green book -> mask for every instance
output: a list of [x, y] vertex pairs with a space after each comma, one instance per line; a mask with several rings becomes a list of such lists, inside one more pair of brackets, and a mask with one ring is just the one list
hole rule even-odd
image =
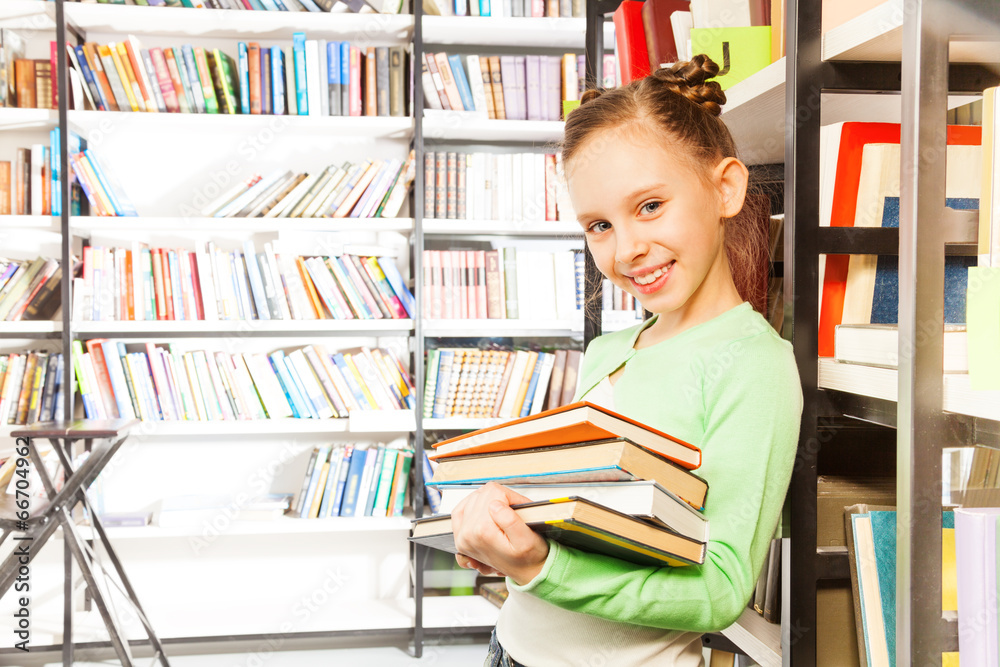
[[760, 27], [700, 28], [691, 30], [691, 44], [692, 54], [705, 54], [718, 64], [720, 69], [719, 74], [713, 78], [725, 90], [771, 64], [771, 26]]
[[235, 64], [232, 58], [218, 49], [214, 49], [213, 53], [221, 81], [221, 98], [225, 100], [225, 105], [226, 113], [233, 114], [239, 113], [239, 100], [240, 94], [237, 80], [235, 74]]
[[395, 471], [397, 458], [399, 453], [397, 450], [387, 448], [383, 459], [375, 498], [372, 512], [372, 516], [380, 517], [385, 516], [389, 505], [391, 489]]

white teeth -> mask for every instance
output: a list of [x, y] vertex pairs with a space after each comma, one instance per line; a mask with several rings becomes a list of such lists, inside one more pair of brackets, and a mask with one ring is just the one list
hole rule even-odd
[[644, 276], [638, 277], [634, 277], [633, 280], [636, 283], [640, 285], [645, 285], [649, 284], [653, 282], [658, 278], [663, 275], [664, 271], [658, 267], [656, 270]]

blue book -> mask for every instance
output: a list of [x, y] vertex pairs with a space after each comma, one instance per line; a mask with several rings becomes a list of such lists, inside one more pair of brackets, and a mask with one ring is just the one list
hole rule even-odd
[[545, 353], [539, 353], [536, 359], [532, 373], [521, 410], [518, 416], [525, 417], [529, 415], [531, 408], [535, 391], [536, 391], [541, 370], [544, 363]]
[[271, 46], [271, 78], [272, 100], [272, 115], [286, 115], [285, 74], [285, 67], [284, 54], [280, 47], [276, 46]]
[[309, 471], [309, 482], [305, 496], [299, 514], [300, 518], [308, 518], [311, 505], [317, 490], [320, 475], [323, 465], [328, 460], [330, 449], [330, 445], [324, 445], [319, 447], [319, 452], [316, 458], [312, 471]]
[[250, 114], [249, 83], [249, 74], [248, 51], [247, 46], [245, 42], [238, 42], [238, 59], [237, 63], [240, 86], [240, 101], [242, 114]]
[[442, 349], [439, 353], [437, 379], [435, 390], [434, 402], [432, 412], [432, 418], [445, 418], [444, 407], [450, 381], [455, 354], [453, 350]]
[[366, 495], [364, 516], [372, 516], [372, 513], [377, 492], [378, 484], [380, 480], [382, 467], [386, 452], [385, 446], [379, 446], [373, 459], [368, 466], [367, 495]]
[[[70, 215], [78, 216], [83, 215], [82, 206], [82, 201], [79, 193], [82, 189], [78, 180], [71, 170], [68, 179], [70, 189]], [[69, 155], [73, 156], [77, 155], [87, 148], [86, 140], [78, 134], [74, 132], [70, 132], [69, 137]], [[73, 188], [74, 185], [78, 185], [78, 189]]]
[[335, 364], [340, 370], [357, 402], [362, 409], [378, 409], [376, 405], [373, 405], [369, 402], [355, 376], [341, 353], [337, 353], [331, 356]]
[[293, 33], [293, 54], [297, 107], [298, 115], [308, 115], [308, 102], [307, 87], [305, 55], [304, 50], [306, 38], [305, 33], [301, 32]]
[[106, 191], [118, 216], [137, 217], [138, 213], [122, 189], [119, 182], [115, 179], [113, 173], [103, 169], [100, 162], [89, 149], [84, 149], [83, 153], [98, 178], [100, 186]]
[[253, 241], [248, 239], [243, 243], [246, 272], [249, 279], [251, 290], [251, 295], [254, 301], [259, 320], [270, 320], [271, 318], [268, 308], [262, 280], [257, 262], [255, 260], [256, 256]]
[[423, 452], [423, 458], [422, 471], [424, 482], [425, 495], [431, 514], [437, 514], [440, 510], [441, 500], [442, 496], [440, 491], [436, 488], [428, 485], [431, 481], [433, 477], [433, 472], [426, 448]]
[[101, 342], [101, 347], [103, 351], [113, 392], [119, 415], [125, 416], [133, 413], [128, 388], [125, 384], [125, 379], [117, 344], [111, 341]]
[[396, 295], [400, 300], [410, 318], [415, 317], [415, 303], [413, 295], [406, 286], [404, 281], [395, 264], [391, 257], [378, 257], [377, 261], [387, 279]]
[[322, 499], [317, 518], [326, 518], [329, 514], [329, 509], [336, 491], [337, 482], [339, 473], [338, 468], [342, 461], [342, 457], [343, 445], [337, 445], [331, 451], [329, 461], [329, 471], [323, 491]]
[[340, 509], [339, 516], [355, 516], [360, 488], [361, 480], [368, 454], [371, 448], [359, 449], [361, 448], [355, 448], [352, 455], [348, 475], [346, 480]]
[[[206, 113], [207, 111], [203, 90], [194, 55], [193, 46], [184, 44], [181, 48], [184, 64], [193, 101], [198, 113]], [[176, 57], [177, 53], [176, 48], [174, 52]], [[180, 68], [180, 62], [177, 67]]]
[[271, 366], [274, 371], [290, 406], [296, 418], [306, 419], [311, 416], [309, 411], [298, 392], [284, 364], [281, 351], [267, 355]]
[[480, 16], [491, 16], [491, 9], [490, 0], [479, 0], [480, 4]]
[[262, 11], [266, 10], [266, 9], [261, 0], [249, 0], [252, 8], [254, 10]]
[[459, 91], [463, 106], [465, 110], [475, 110], [475, 107], [468, 79], [460, 55], [450, 55], [448, 59], [457, 86]]
[[[870, 323], [897, 324], [899, 299], [898, 256], [879, 256], [877, 262]], [[945, 324], [964, 324], [966, 320], [966, 304], [968, 269], [976, 265], [977, 257], [947, 256], [945, 260], [944, 313]], [[882, 227], [899, 228], [899, 197], [885, 197], [882, 222]], [[953, 209], [966, 210], [979, 209], [979, 200], [972, 198], [946, 198], [946, 206]]]
[[57, 216], [61, 215], [61, 203], [60, 164], [60, 127], [55, 127], [50, 132], [50, 146], [48, 149], [51, 184], [50, 190], [51, 194], [50, 210], [52, 216]]
[[294, 391], [293, 397], [296, 393], [305, 409], [305, 412], [309, 417], [318, 419], [319, 415], [315, 409], [313, 402], [311, 401], [299, 376], [294, 365], [289, 360], [282, 351], [274, 352], [276, 359], [276, 363], [280, 362], [284, 365], [287, 373], [291, 380]]
[[327, 63], [329, 94], [329, 115], [334, 116], [342, 115], [341, 104], [341, 42], [331, 41], [327, 43]]
[[273, 0], [273, 2], [279, 11], [289, 11], [287, 6], [286, 5], [283, 0]]
[[264, 9], [270, 11], [280, 11], [279, 7], [274, 0], [260, 0], [261, 3]]
[[316, 12], [320, 13], [322, 10], [319, 6], [315, 4], [314, 0], [298, 0], [304, 8], [311, 12]]
[[65, 412], [63, 390], [64, 356], [62, 353], [57, 353], [57, 364], [54, 387], [54, 398], [53, 402], [51, 420], [57, 421], [61, 421]]
[[342, 460], [338, 469], [338, 476], [336, 482], [335, 494], [327, 516], [340, 516], [340, 509], [344, 494], [345, 487], [351, 465], [352, 456], [354, 451], [354, 446], [348, 443], [342, 451]]
[[343, 264], [339, 258], [335, 256], [331, 256], [327, 262], [341, 290], [352, 309], [356, 311], [357, 317], [361, 319], [374, 319], [374, 315], [368, 307], [358, 290], [349, 276]]
[[90, 90], [95, 103], [97, 104], [98, 110], [105, 111], [108, 109], [107, 101], [104, 95], [104, 91], [98, 84], [90, 67], [84, 50], [82, 46], [73, 46], [81, 72], [86, 84]]
[[341, 83], [340, 90], [341, 97], [340, 106], [340, 114], [346, 116], [350, 115], [350, 53], [351, 47], [350, 43], [345, 41], [340, 43], [340, 79]]

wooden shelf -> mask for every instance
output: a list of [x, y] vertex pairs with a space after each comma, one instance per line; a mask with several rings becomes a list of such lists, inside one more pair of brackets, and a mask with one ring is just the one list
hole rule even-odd
[[425, 140], [432, 141], [436, 139], [473, 141], [482, 143], [497, 142], [511, 142], [541, 144], [553, 144], [563, 138], [563, 121], [540, 121], [492, 120], [478, 112], [436, 110], [424, 109], [423, 131]]
[[423, 333], [425, 337], [509, 337], [513, 336], [550, 337], [578, 336], [583, 334], [583, 317], [570, 321], [552, 320], [490, 319], [483, 320], [437, 319], [429, 319], [425, 320]]
[[274, 337], [298, 337], [318, 335], [342, 336], [349, 335], [404, 335], [413, 330], [413, 321], [409, 319], [349, 320], [227, 320], [215, 321], [193, 320], [119, 321], [76, 322], [73, 326], [74, 333], [94, 337], [132, 338], [153, 336], [162, 337], [180, 336], [184, 337], [218, 335], [249, 337], [253, 336]]
[[527, 236], [566, 237], [583, 238], [583, 229], [575, 221], [537, 221], [425, 219], [422, 224], [424, 233], [434, 235], [478, 235], [501, 236]]
[[[82, 135], [99, 129], [102, 124], [108, 122], [114, 123], [115, 132], [130, 133], [206, 131], [233, 132], [243, 134], [255, 134], [267, 131], [289, 135], [297, 133], [303, 135], [320, 133], [354, 139], [361, 138], [409, 139], [412, 135], [413, 122], [411, 117], [346, 116], [307, 116], [179, 113], [161, 113], [98, 111], [69, 111], [69, 124]], [[151, 11], [198, 11], [173, 8], [145, 8], [134, 6], [95, 5], [78, 5], [82, 7], [108, 7], [124, 9], [147, 9]], [[245, 12], [235, 14], [280, 14], [275, 12]]]
[[[431, 16], [425, 15], [423, 19], [423, 38], [425, 45], [467, 45], [479, 47], [499, 46], [522, 47], [541, 49], [573, 49], [583, 51], [585, 44], [586, 18], [479, 17]], [[613, 46], [613, 24], [609, 22], [605, 24], [605, 46]]]
[[295, 31], [306, 31], [308, 38], [346, 40], [357, 39], [358, 35], [364, 35], [367, 42], [373, 45], [396, 45], [408, 42], [412, 39], [413, 15], [365, 14], [348, 13], [345, 5], [339, 5], [338, 11], [326, 13], [258, 11], [243, 11], [93, 4], [67, 3], [65, 9], [68, 22], [83, 32], [173, 36], [188, 38], [197, 37], [248, 40], [290, 40]]
[[72, 230], [80, 232], [111, 231], [129, 231], [162, 232], [166, 229], [175, 234], [230, 232], [252, 234], [256, 233], [299, 232], [346, 232], [355, 231], [411, 233], [414, 225], [412, 218], [212, 218], [190, 217], [109, 217], [85, 216], [71, 218], [70, 225]]

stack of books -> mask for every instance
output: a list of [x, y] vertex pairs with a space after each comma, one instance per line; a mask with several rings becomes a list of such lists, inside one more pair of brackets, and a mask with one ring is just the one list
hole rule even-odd
[[59, 262], [54, 258], [39, 257], [34, 260], [11, 260], [0, 257], [0, 321], [29, 321], [50, 320], [54, 318], [62, 300], [59, 289], [62, 272]]
[[[709, 485], [690, 471], [701, 464], [699, 448], [598, 406], [583, 401], [437, 443], [433, 457], [438, 462], [430, 484], [442, 491], [442, 511], [448, 511], [482, 484], [493, 481], [509, 486], [533, 502], [512, 507], [533, 530], [570, 546], [653, 566], [700, 564], [704, 561], [709, 534], [708, 523], [702, 513]], [[456, 552], [449, 513], [415, 520], [410, 540], [453, 553]]]
[[297, 218], [331, 217], [369, 218], [374, 217], [391, 218], [397, 216], [407, 196], [414, 177], [413, 151], [405, 162], [395, 159], [380, 159], [368, 160], [355, 164], [348, 161], [340, 165], [331, 164], [321, 171], [313, 173], [278, 170], [266, 176], [255, 174], [235, 186], [202, 209], [201, 214], [206, 217]]
[[[425, 54], [421, 80], [427, 109], [436, 110], [477, 112], [481, 117], [502, 120], [558, 121], [563, 119], [563, 100], [579, 100], [585, 88], [585, 61], [583, 55], [569, 53], [562, 56], [526, 55], [463, 56], [441, 52]], [[604, 61], [606, 86], [614, 86], [614, 55], [608, 55]]]
[[59, 419], [63, 416], [64, 406], [62, 380], [63, 376], [63, 354], [40, 352], [0, 354], [0, 424], [23, 425]]
[[[164, 113], [251, 114], [321, 116], [406, 116], [404, 80], [407, 56], [404, 47], [370, 46], [363, 48], [346, 42], [306, 39], [305, 32], [294, 33], [292, 49], [238, 42], [236, 58], [220, 50], [186, 45], [170, 48], [145, 49], [133, 34], [122, 41], [106, 44], [86, 43], [68, 49], [71, 88], [70, 109]], [[49, 69], [55, 71], [55, 54], [51, 60], [16, 59], [15, 92], [17, 107], [57, 108], [57, 94], [51, 91]]]
[[564, 185], [558, 176], [560, 156], [555, 154], [528, 153], [520, 154], [469, 153], [429, 151], [424, 154], [424, 217], [440, 219], [525, 221], [530, 222], [574, 219], [562, 206]]
[[70, 165], [88, 200], [92, 214], [100, 216], [118, 216], [137, 217], [138, 213], [114, 176], [114, 172], [103, 166], [97, 157], [89, 148], [79, 152], [70, 154]]
[[210, 352], [202, 350], [182, 352], [170, 345], [163, 347], [150, 343], [128, 344], [101, 339], [73, 342], [73, 364], [87, 419], [125, 418], [152, 421], [199, 421], [298, 418], [326, 419], [347, 417], [351, 410], [405, 410], [414, 408], [415, 394], [412, 378], [392, 350], [362, 347], [330, 354], [319, 344], [288, 352], [280, 350], [270, 354]]
[[579, 366], [582, 356], [581, 351], [561, 349], [547, 352], [493, 348], [489, 349], [467, 348], [436, 348], [428, 350], [424, 408], [424, 418], [468, 417], [473, 418], [513, 418], [540, 414], [543, 409], [552, 409], [570, 402], [576, 390]]
[[430, 319], [529, 319], [570, 321], [581, 317], [583, 302], [584, 261], [583, 251], [562, 251], [550, 252], [503, 247], [495, 250], [424, 250], [423, 272], [425, 289], [424, 316]]
[[[50, 215], [57, 216], [61, 214], [60, 143], [60, 127], [50, 130], [50, 145], [38, 144], [14, 149], [14, 160], [0, 160], [0, 215]], [[70, 214], [75, 216], [87, 214], [81, 183], [77, 181], [75, 168], [71, 175]], [[76, 134], [71, 132], [69, 151], [71, 156], [79, 156], [86, 148], [86, 141]], [[89, 161], [95, 159], [89, 151], [88, 169], [94, 168]]]
[[134, 242], [132, 248], [84, 247], [82, 276], [74, 281], [74, 319], [80, 321], [181, 320], [411, 319], [415, 301], [392, 258], [354, 255], [302, 257], [276, 253], [270, 243], [264, 243], [263, 252], [257, 252], [252, 241], [244, 241], [244, 251], [223, 252], [210, 241], [200, 250], [153, 248]]
[[399, 449], [382, 445], [340, 444], [315, 447], [306, 468], [301, 488], [288, 514], [302, 518], [351, 517], [371, 516], [382, 517], [402, 516], [409, 482], [409, 473], [412, 466], [413, 452], [407, 449]]

